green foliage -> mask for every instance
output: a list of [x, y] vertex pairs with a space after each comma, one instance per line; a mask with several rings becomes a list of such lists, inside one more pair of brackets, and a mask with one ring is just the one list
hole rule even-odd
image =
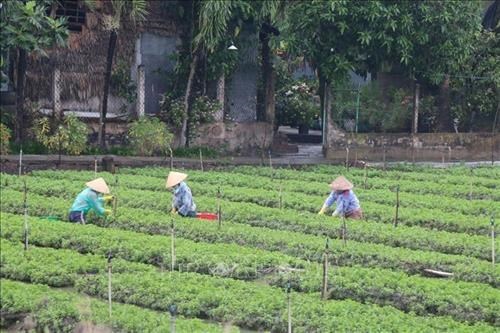
[[[217, 101], [205, 96], [199, 96], [194, 99], [192, 104], [190, 113], [188, 118], [188, 122], [191, 132], [190, 136], [194, 136], [196, 130], [201, 124], [210, 123], [213, 119], [214, 114], [220, 109], [220, 105]], [[160, 114], [159, 116], [161, 120], [166, 122], [171, 128], [179, 128], [182, 126], [182, 122], [184, 110], [184, 104], [182, 98], [173, 99], [170, 94], [165, 93], [160, 101]]]
[[78, 155], [86, 149], [88, 130], [87, 125], [72, 115], [63, 117], [65, 118], [61, 121], [47, 117], [42, 117], [36, 121], [33, 129], [36, 139], [51, 152], [64, 152], [73, 155]]
[[311, 126], [314, 120], [319, 118], [320, 111], [313, 98], [316, 90], [311, 81], [299, 80], [293, 80], [289, 83], [284, 85], [277, 91], [276, 102], [276, 115], [278, 124], [291, 126], [302, 125]]
[[120, 60], [122, 61], [118, 61], [113, 70], [110, 80], [110, 85], [111, 93], [117, 96], [125, 99], [129, 103], [135, 103], [136, 99], [136, 91], [137, 87], [130, 77], [130, 67], [128, 66], [126, 61]]
[[[29, 1], [2, 1], [2, 7], [0, 11], [0, 49], [3, 51], [16, 48], [21, 48], [29, 52], [38, 52], [44, 54], [44, 49], [48, 48], [55, 44], [63, 45], [68, 36], [68, 32], [63, 18], [58, 19], [54, 19], [47, 15], [47, 9], [48, 3], [40, 1], [31, 0]], [[5, 65], [4, 53], [2, 51], [0, 61], [0, 68]]]
[[10, 149], [9, 145], [11, 136], [11, 132], [9, 128], [2, 123], [0, 123], [0, 154], [4, 155], [9, 153]]
[[215, 158], [220, 157], [220, 155], [218, 151], [214, 149], [207, 147], [189, 147], [185, 148], [177, 148], [173, 150], [173, 156], [175, 157], [194, 158], [199, 158], [200, 150], [201, 150], [203, 158]]
[[169, 131], [165, 124], [157, 118], [142, 117], [138, 120], [130, 124], [128, 135], [131, 145], [137, 154], [145, 156], [151, 156], [156, 153], [164, 155], [168, 153], [173, 136]]

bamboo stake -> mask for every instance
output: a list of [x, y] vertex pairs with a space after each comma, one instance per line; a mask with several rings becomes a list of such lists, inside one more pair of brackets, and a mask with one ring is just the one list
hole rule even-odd
[[346, 171], [349, 171], [349, 149], [350, 148], [346, 147], [346, 158], [345, 165]]
[[364, 189], [367, 189], [367, 164], [365, 164], [364, 167]]
[[386, 152], [385, 143], [383, 143], [383, 170], [386, 171]]
[[175, 333], [176, 329], [176, 321], [177, 307], [175, 304], [171, 304], [168, 309], [171, 317], [170, 326], [170, 331], [171, 333]]
[[490, 219], [491, 229], [492, 247], [491, 260], [492, 258], [492, 264], [495, 265], [495, 222], [494, 215], [492, 215]]
[[272, 170], [273, 166], [272, 161], [271, 150], [268, 150], [269, 164], [269, 165]]
[[113, 216], [116, 217], [117, 207], [117, 200], [118, 202], [117, 196], [113, 196], [113, 205], [112, 203], [113, 209]]
[[282, 189], [282, 184], [280, 179], [279, 190], [279, 209], [282, 209], [283, 207]]
[[218, 227], [220, 230], [222, 221], [221, 210], [221, 206], [220, 202], [221, 196], [221, 192], [220, 185], [217, 190], [217, 217]]
[[470, 187], [469, 196], [469, 200], [472, 200], [473, 196], [472, 198], [473, 192], [473, 170], [471, 167], [470, 172]]
[[343, 245], [346, 246], [347, 244], [347, 231], [345, 215], [342, 215], [342, 233]]
[[394, 223], [394, 227], [397, 227], [398, 223], [398, 216], [400, 203], [399, 200], [399, 188], [400, 190], [399, 184], [396, 188], [396, 199], [395, 212]]
[[28, 233], [28, 218], [27, 199], [27, 188], [26, 179], [23, 179], [24, 187], [23, 203], [24, 209], [24, 250], [27, 251], [28, 249], [29, 236]]
[[98, 167], [97, 158], [95, 155], [94, 160], [94, 178], [97, 178], [97, 171]]
[[201, 149], [199, 149], [200, 166], [202, 172], [204, 171], [203, 162], [203, 158]]
[[328, 260], [329, 244], [329, 240], [327, 237], [325, 245], [325, 250], [323, 256], [323, 268], [322, 283], [321, 296], [322, 300], [327, 298], [328, 286]]
[[290, 280], [288, 280], [287, 287], [287, 299], [288, 317], [288, 333], [292, 333], [292, 317], [291, 298], [291, 285]]
[[170, 157], [170, 170], [173, 170], [173, 149], [172, 151], [171, 147], [167, 148], [169, 149]]
[[112, 257], [111, 253], [108, 257], [108, 297], [109, 315], [110, 320], [112, 316]]
[[175, 232], [174, 221], [175, 220], [171, 219], [171, 266], [170, 271], [173, 272], [175, 267]]
[[22, 160], [23, 152], [21, 147], [19, 157], [19, 178], [22, 174]]

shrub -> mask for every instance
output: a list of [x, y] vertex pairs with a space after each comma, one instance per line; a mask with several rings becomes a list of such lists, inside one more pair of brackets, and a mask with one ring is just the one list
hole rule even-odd
[[8, 154], [9, 152], [9, 144], [11, 136], [11, 132], [7, 126], [2, 123], [0, 123], [0, 154]]
[[314, 96], [315, 87], [309, 83], [304, 81], [292, 81], [292, 82], [283, 86], [277, 93], [276, 111], [277, 113], [278, 124], [282, 125], [299, 126], [311, 126], [314, 120], [319, 118], [320, 112], [319, 108], [315, 103], [313, 98]]
[[65, 153], [73, 155], [78, 155], [86, 148], [88, 131], [87, 125], [72, 115], [64, 117], [62, 121], [54, 120], [48, 117], [41, 118], [36, 121], [33, 129], [37, 140], [51, 152]]
[[136, 154], [147, 156], [151, 156], [156, 153], [166, 154], [170, 147], [173, 136], [168, 130], [166, 125], [157, 118], [152, 118], [142, 117], [131, 124], [128, 133], [130, 142]]

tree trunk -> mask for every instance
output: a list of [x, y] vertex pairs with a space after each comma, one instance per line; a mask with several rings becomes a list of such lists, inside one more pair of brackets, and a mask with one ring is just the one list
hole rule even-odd
[[114, 53], [115, 53], [117, 37], [117, 33], [114, 29], [110, 33], [106, 64], [106, 69], [104, 77], [104, 87], [103, 92], [100, 118], [99, 137], [99, 142], [101, 149], [106, 149], [106, 119], [108, 108], [108, 100], [110, 85], [111, 75]]
[[420, 92], [420, 84], [415, 81], [414, 84], [413, 108], [413, 113], [412, 130], [412, 134], [417, 134], [418, 132], [418, 124], [419, 112]]
[[199, 56], [197, 51], [195, 51], [193, 58], [191, 62], [189, 75], [184, 98], [184, 111], [181, 132], [181, 146], [187, 147], [189, 146], [189, 142], [188, 138], [189, 134], [188, 122], [191, 105], [191, 99], [192, 89], [194, 78], [198, 64]]
[[444, 132], [448, 132], [452, 130], [451, 121], [450, 98], [450, 80], [449, 75], [446, 75], [440, 87], [439, 106], [440, 104], [439, 117], [439, 131]]
[[26, 76], [27, 64], [27, 52], [23, 49], [20, 48], [18, 54], [17, 72], [16, 101], [16, 122], [15, 126], [16, 132], [16, 136], [15, 143], [21, 143], [25, 139], [24, 130], [25, 106], [25, 98], [24, 93]]

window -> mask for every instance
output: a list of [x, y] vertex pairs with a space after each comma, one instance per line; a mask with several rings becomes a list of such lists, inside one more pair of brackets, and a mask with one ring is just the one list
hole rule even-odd
[[56, 11], [56, 18], [65, 17], [67, 21], [68, 29], [74, 32], [82, 32], [82, 27], [85, 23], [86, 15], [85, 8], [80, 0], [59, 0], [58, 5]]

